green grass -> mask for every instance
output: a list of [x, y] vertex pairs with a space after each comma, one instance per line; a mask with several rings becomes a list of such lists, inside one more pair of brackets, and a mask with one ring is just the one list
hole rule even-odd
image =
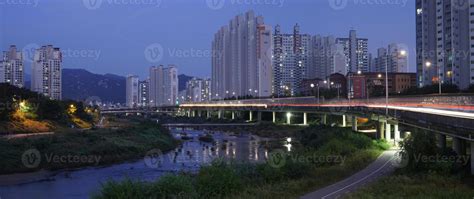
[[[151, 149], [158, 149], [165, 151], [173, 149], [177, 144], [168, 131], [153, 123], [142, 123], [126, 128], [117, 130], [105, 129], [89, 130], [85, 131], [67, 130], [51, 135], [8, 140], [0, 138], [0, 173], [3, 174], [21, 172], [28, 172], [43, 169], [53, 170], [67, 168], [73, 168], [85, 166], [94, 166], [119, 162], [142, 157]], [[83, 161], [75, 162], [47, 162], [46, 157], [52, 154], [61, 156], [74, 155], [82, 155], [100, 157], [100, 163]], [[35, 149], [39, 151], [41, 156], [41, 162], [39, 166], [35, 168], [26, 168], [22, 161], [22, 154], [29, 149]]]
[[[146, 183], [128, 181], [120, 182], [107, 182], [94, 197], [98, 199], [119, 198], [126, 198], [135, 193], [134, 198], [240, 198], [244, 199], [251, 198], [295, 198], [343, 179], [364, 168], [379, 156], [386, 145], [382, 142], [375, 142], [364, 135], [354, 133], [349, 129], [320, 126], [313, 126], [300, 132], [298, 137], [299, 147], [284, 157], [285, 163], [277, 167], [271, 161], [261, 164], [235, 163], [225, 164], [221, 161], [215, 161], [212, 165], [204, 167], [195, 175], [190, 178], [188, 174], [180, 174], [175, 177], [175, 181], [184, 178], [187, 184], [182, 188], [176, 184], [166, 182], [169, 178], [162, 178], [156, 182]], [[329, 156], [341, 157], [343, 161], [302, 161], [296, 157], [327, 157]], [[148, 190], [141, 192], [136, 190]], [[169, 190], [164, 192], [159, 190]]]
[[468, 199], [472, 199], [474, 196], [474, 186], [462, 182], [460, 178], [455, 176], [443, 176], [435, 174], [422, 174], [418, 175], [400, 174], [396, 174], [396, 175], [385, 177], [367, 187], [363, 188], [352, 194], [345, 196], [345, 198], [359, 198], [363, 199], [390, 198], [418, 198], [422, 199], [427, 198], [445, 198]]

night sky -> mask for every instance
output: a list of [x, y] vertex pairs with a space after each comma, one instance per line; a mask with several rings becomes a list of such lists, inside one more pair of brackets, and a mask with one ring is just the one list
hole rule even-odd
[[[214, 33], [236, 15], [252, 9], [256, 14], [264, 16], [266, 24], [274, 25], [280, 24], [285, 32], [291, 32], [294, 24], [299, 23], [303, 33], [327, 35], [333, 35], [337, 37], [347, 37], [351, 28], [357, 29], [359, 37], [369, 38], [369, 51], [376, 54], [376, 49], [394, 42], [406, 45], [410, 53], [410, 70], [414, 72], [415, 54], [415, 0], [409, 0], [281, 0], [145, 0], [32, 0], [0, 1], [0, 50], [6, 50], [10, 44], [15, 44], [20, 49], [25, 49], [27, 73], [31, 73], [29, 59], [31, 50], [39, 45], [52, 44], [64, 50], [63, 67], [68, 68], [83, 68], [95, 73], [111, 73], [121, 75], [136, 74], [143, 78], [147, 77], [148, 69], [151, 65], [168, 64], [177, 64], [180, 73], [208, 78], [211, 73], [210, 49]], [[161, 52], [162, 57], [149, 56], [151, 52]]]

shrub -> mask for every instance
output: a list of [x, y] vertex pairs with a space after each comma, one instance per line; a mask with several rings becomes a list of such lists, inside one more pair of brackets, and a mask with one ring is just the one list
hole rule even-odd
[[141, 182], [136, 182], [129, 179], [123, 180], [125, 181], [119, 182], [109, 181], [102, 185], [102, 187], [101, 191], [97, 195], [93, 196], [93, 198], [100, 199], [127, 199], [132, 198], [143, 199], [150, 198], [149, 194], [147, 194], [148, 190], [146, 184], [145, 184]]
[[209, 166], [201, 168], [201, 169], [197, 177], [197, 190], [201, 198], [221, 198], [228, 194], [234, 193], [240, 190], [243, 186], [242, 181], [235, 171], [228, 165], [222, 163], [214, 162]]
[[193, 183], [193, 179], [189, 176], [182, 174], [178, 175], [166, 175], [161, 177], [160, 180], [152, 185], [151, 190], [152, 193], [159, 193], [158, 195], [164, 198], [197, 198], [197, 193]]

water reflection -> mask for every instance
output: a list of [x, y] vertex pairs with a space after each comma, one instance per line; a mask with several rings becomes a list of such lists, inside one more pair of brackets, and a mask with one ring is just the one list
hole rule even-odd
[[[105, 167], [87, 168], [74, 171], [63, 171], [51, 173], [41, 179], [33, 181], [25, 181], [5, 186], [0, 186], [0, 198], [36, 198], [40, 199], [45, 198], [51, 199], [58, 198], [88, 198], [92, 192], [97, 191], [100, 187], [100, 185], [108, 180], [122, 180], [126, 178], [147, 181], [152, 181], [167, 173], [174, 173], [182, 171], [193, 172], [197, 172], [201, 166], [209, 164], [216, 158], [221, 158], [226, 161], [249, 162], [264, 162], [268, 156], [268, 150], [263, 147], [270, 140], [247, 134], [233, 135], [215, 132], [208, 132], [188, 130], [172, 130], [173, 136], [178, 139], [186, 138], [182, 145], [171, 151], [166, 153], [161, 156], [156, 167], [147, 166], [143, 158], [137, 161], [119, 164]], [[206, 133], [210, 133], [216, 142], [212, 143], [207, 143], [199, 141], [199, 137]], [[0, 176], [1, 185], [6, 183], [5, 176]], [[9, 177], [15, 178], [15, 175]]]

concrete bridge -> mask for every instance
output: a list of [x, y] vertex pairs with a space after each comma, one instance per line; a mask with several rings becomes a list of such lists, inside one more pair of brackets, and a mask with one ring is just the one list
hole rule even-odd
[[274, 123], [283, 116], [287, 124], [299, 123], [307, 126], [311, 119], [317, 117], [320, 123], [327, 124], [328, 117], [337, 118], [337, 123], [344, 127], [351, 126], [353, 130], [357, 131], [359, 127], [359, 121], [363, 120], [376, 122], [376, 137], [396, 143], [406, 135], [415, 130], [435, 133], [437, 138], [437, 146], [446, 148], [447, 139], [452, 140], [453, 150], [460, 155], [467, 155], [467, 149], [469, 144], [471, 159], [471, 171], [474, 175], [474, 95], [427, 95], [425, 96], [401, 97], [389, 98], [387, 102], [385, 98], [357, 100], [335, 100], [325, 101], [312, 97], [243, 100], [225, 101], [217, 101], [202, 103], [187, 103], [179, 106], [178, 114], [193, 117], [213, 117], [233, 119], [244, 118], [250, 121], [262, 121], [262, 118], [271, 118]]

